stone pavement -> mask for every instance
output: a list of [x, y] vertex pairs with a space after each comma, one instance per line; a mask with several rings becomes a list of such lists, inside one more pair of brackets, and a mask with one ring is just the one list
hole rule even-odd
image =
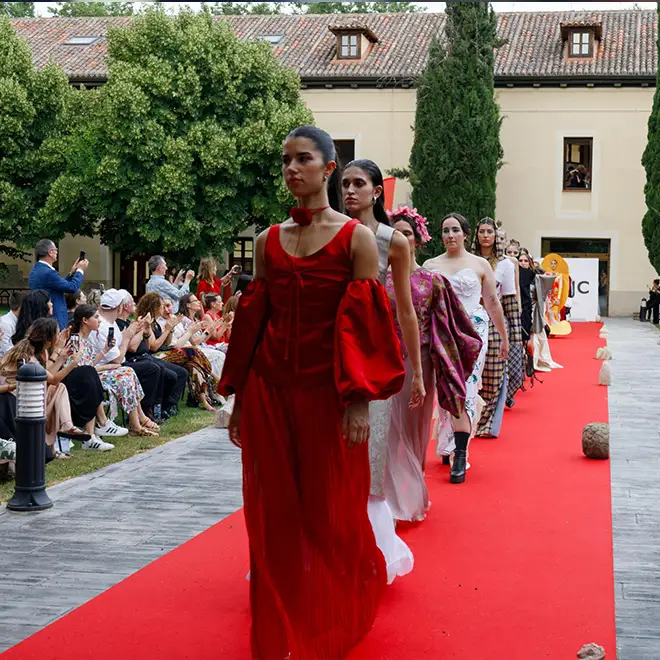
[[660, 344], [660, 333], [649, 323], [642, 323], [626, 319], [607, 319], [608, 344], [613, 353], [612, 368], [612, 384], [609, 389], [610, 426], [616, 617], [619, 660], [654, 660], [660, 658]]
[[208, 428], [107, 467], [97, 472], [64, 482], [47, 490], [55, 506], [48, 511], [35, 514], [16, 514], [0, 505], [0, 554], [2, 558], [2, 577], [0, 581], [0, 653], [218, 522], [242, 506], [240, 452], [229, 442], [226, 431]]
[[[241, 506], [241, 471], [239, 451], [228, 441], [226, 431], [205, 429], [96, 472], [48, 489], [55, 508], [40, 514], [14, 514], [0, 507], [0, 552], [4, 560], [0, 586], [0, 652], [95, 596], [232, 513]], [[607, 319], [608, 343], [613, 352], [611, 385], [609, 395], [616, 613], [619, 660], [656, 660], [660, 658], [660, 362], [660, 334], [653, 326], [625, 319]]]

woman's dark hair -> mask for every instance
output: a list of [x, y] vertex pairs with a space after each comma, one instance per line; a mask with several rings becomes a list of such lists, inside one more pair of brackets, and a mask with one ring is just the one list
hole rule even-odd
[[373, 209], [376, 220], [380, 223], [390, 226], [392, 224], [385, 209], [384, 181], [382, 173], [379, 167], [374, 161], [367, 159], [358, 159], [350, 162], [344, 168], [344, 172], [350, 168], [358, 168], [364, 171], [368, 176], [371, 182], [374, 187], [380, 186], [382, 189], [380, 196], [375, 201]]
[[20, 361], [28, 362], [34, 356], [40, 364], [45, 367], [45, 362], [43, 357], [44, 349], [50, 347], [57, 336], [58, 332], [58, 328], [57, 319], [50, 317], [38, 319], [31, 325], [27, 332], [25, 337], [3, 356], [0, 362], [0, 372], [15, 372]]
[[75, 311], [72, 320], [70, 324], [71, 332], [75, 334], [79, 333], [84, 319], [88, 319], [94, 316], [97, 311], [97, 307], [88, 304], [78, 305]]
[[471, 232], [469, 222], [464, 216], [459, 213], [455, 212], [451, 212], [442, 219], [441, 224], [440, 230], [442, 234], [442, 232], [445, 221], [451, 218], [455, 219], [459, 224], [462, 230], [465, 235], [465, 240], [468, 240]]
[[66, 293], [65, 298], [67, 311], [73, 310], [79, 302], [83, 294], [82, 290], [78, 290], [77, 292], [73, 293]]
[[413, 220], [404, 213], [401, 213], [394, 215], [390, 218], [391, 226], [394, 226], [397, 222], [402, 221], [406, 222], [411, 228], [413, 232], [415, 239], [417, 243], [421, 243], [421, 237], [417, 227]]
[[239, 292], [244, 292], [247, 287], [253, 279], [253, 277], [249, 275], [245, 274], [241, 274], [238, 279], [234, 295]]
[[27, 294], [21, 306], [17, 322], [16, 330], [12, 338], [12, 343], [15, 345], [24, 338], [31, 325], [38, 319], [47, 317], [49, 314], [48, 304], [50, 301], [50, 296], [48, 292], [44, 290], [37, 290]]
[[[478, 256], [482, 256], [481, 251], [481, 246], [479, 242], [478, 235], [479, 227], [483, 225], [488, 225], [492, 227], [495, 233], [493, 248], [493, 261], [500, 261], [505, 258], [503, 241], [499, 232], [495, 221], [489, 217], [483, 217], [478, 223], [475, 229], [474, 236], [473, 247], [472, 252]], [[491, 263], [494, 269], [495, 266]]]
[[189, 317], [190, 309], [190, 301], [194, 294], [190, 293], [185, 293], [179, 300], [179, 313], [186, 317], [191, 318]]
[[222, 300], [222, 298], [219, 294], [213, 293], [208, 293], [202, 295], [204, 307], [208, 309], [213, 304], [218, 300]]
[[324, 165], [332, 161], [336, 162], [336, 167], [330, 176], [327, 184], [329, 204], [336, 211], [343, 213], [343, 198], [341, 184], [342, 175], [341, 171], [341, 167], [338, 159], [334, 142], [328, 133], [314, 126], [308, 125], [303, 125], [292, 130], [286, 138], [305, 138], [310, 139], [321, 153], [323, 157]]

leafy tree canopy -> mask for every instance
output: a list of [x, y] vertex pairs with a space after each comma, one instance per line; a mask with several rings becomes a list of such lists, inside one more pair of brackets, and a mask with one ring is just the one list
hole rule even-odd
[[134, 14], [132, 2], [58, 2], [53, 6], [48, 7], [50, 14], [54, 16], [74, 17], [115, 16], [125, 16]]
[[211, 8], [212, 13], [227, 15], [294, 13], [301, 14], [309, 13], [320, 14], [411, 12], [424, 11], [424, 7], [412, 2], [285, 2], [215, 2]]
[[14, 18], [29, 17], [34, 16], [34, 2], [14, 2], [0, 1], [0, 16], [4, 15]]
[[[10, 241], [20, 248], [29, 246], [45, 234], [57, 241], [67, 230], [57, 233], [57, 229], [43, 220], [40, 213], [48, 195], [51, 183], [64, 164], [63, 154], [60, 147], [61, 129], [60, 119], [71, 92], [66, 75], [58, 68], [51, 64], [36, 72], [28, 45], [17, 36], [8, 18], [0, 16], [0, 129], [0, 242]], [[23, 253], [10, 246], [0, 244], [0, 253], [18, 256]]]
[[447, 214], [454, 211], [464, 214], [474, 226], [484, 216], [495, 217], [497, 172], [502, 163], [503, 153], [499, 136], [501, 122], [499, 108], [494, 95], [494, 49], [499, 45], [494, 12], [487, 4], [468, 2], [447, 2], [446, 39], [435, 39], [430, 47], [428, 64], [418, 84], [414, 142], [410, 162], [410, 179], [413, 186], [413, 202], [420, 212], [429, 218], [432, 240], [427, 246], [427, 254], [437, 254], [443, 249], [440, 228], [441, 219]]
[[114, 28], [109, 31], [108, 83], [101, 89], [81, 93], [75, 100], [83, 106], [75, 110], [84, 117], [67, 145], [68, 165], [53, 187], [45, 214], [53, 221], [67, 226], [73, 214], [91, 234], [95, 222], [104, 243], [125, 253], [164, 252], [182, 260], [217, 252], [231, 244], [235, 235], [252, 224], [263, 226], [282, 220], [289, 198], [281, 180], [281, 142], [293, 127], [311, 121], [311, 115], [301, 101], [297, 74], [281, 66], [267, 44], [239, 41], [224, 21], [213, 21], [209, 11], [196, 15], [186, 10], [174, 18], [152, 10], [135, 18], [130, 28]]

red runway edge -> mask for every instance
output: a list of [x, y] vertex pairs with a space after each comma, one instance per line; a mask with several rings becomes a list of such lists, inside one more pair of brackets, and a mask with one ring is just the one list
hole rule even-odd
[[[447, 469], [432, 457], [426, 472], [432, 505], [427, 521], [400, 532], [415, 553], [415, 570], [389, 587], [373, 631], [351, 655], [351, 660], [461, 659], [524, 660], [531, 658], [572, 659], [582, 645], [592, 641], [604, 646], [609, 657], [615, 655], [615, 632], [609, 461], [590, 461], [581, 454], [581, 430], [585, 423], [607, 421], [607, 389], [596, 384], [600, 363], [593, 358], [600, 345], [597, 324], [574, 324], [572, 336], [551, 341], [552, 357], [566, 368], [540, 376], [545, 383], [518, 395], [514, 409], [506, 411], [502, 435], [496, 440], [477, 439], [471, 446], [471, 467], [465, 485], [449, 485]], [[102, 660], [249, 659], [248, 565], [246, 533], [240, 511], [3, 654], [3, 660]]]

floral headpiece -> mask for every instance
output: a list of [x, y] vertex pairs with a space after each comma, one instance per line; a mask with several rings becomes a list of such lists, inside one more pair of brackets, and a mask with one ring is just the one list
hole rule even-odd
[[431, 239], [431, 238], [427, 228], [428, 224], [427, 218], [418, 213], [417, 209], [411, 209], [406, 206], [400, 206], [394, 211], [387, 211], [388, 217], [392, 219], [399, 217], [405, 217], [413, 222], [419, 236], [422, 244], [428, 243]]

